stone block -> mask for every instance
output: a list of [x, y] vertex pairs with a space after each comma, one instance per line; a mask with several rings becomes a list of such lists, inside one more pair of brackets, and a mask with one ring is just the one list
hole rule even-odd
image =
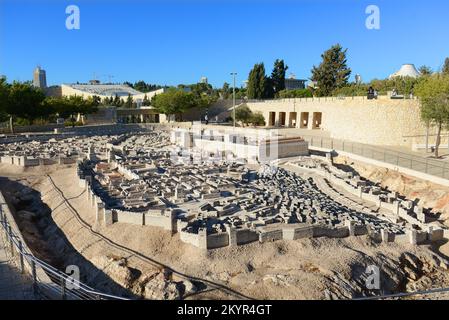
[[104, 222], [105, 226], [107, 226], [112, 225], [114, 221], [113, 220], [113, 215], [112, 210], [104, 210]]

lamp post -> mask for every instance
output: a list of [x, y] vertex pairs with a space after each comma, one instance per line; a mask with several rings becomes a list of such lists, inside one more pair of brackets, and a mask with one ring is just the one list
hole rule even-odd
[[235, 100], [236, 102], [235, 95], [235, 87], [236, 77], [237, 73], [236, 72], [232, 72], [231, 74], [233, 77], [233, 127], [235, 131], [235, 128], [236, 120], [235, 115]]

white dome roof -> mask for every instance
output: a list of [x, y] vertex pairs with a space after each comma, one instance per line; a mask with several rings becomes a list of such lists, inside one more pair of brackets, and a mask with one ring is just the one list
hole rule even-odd
[[404, 64], [400, 69], [400, 70], [394, 73], [389, 77], [390, 79], [394, 77], [409, 77], [416, 78], [420, 76], [420, 74], [413, 64]]

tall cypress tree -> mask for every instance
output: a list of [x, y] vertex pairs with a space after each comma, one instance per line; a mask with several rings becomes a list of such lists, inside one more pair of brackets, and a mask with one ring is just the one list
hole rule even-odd
[[131, 95], [132, 94], [128, 94], [128, 97], [125, 104], [126, 108], [133, 108], [133, 99]]
[[121, 107], [122, 103], [121, 104], [121, 99], [119, 98], [117, 94], [116, 94], [113, 102], [116, 107]]
[[249, 73], [247, 89], [247, 95], [249, 99], [261, 99], [265, 98], [266, 88], [266, 81], [265, 68], [263, 63], [255, 64], [253, 68]]
[[322, 54], [322, 63], [317, 67], [313, 66], [311, 79], [317, 82], [318, 89], [317, 94], [321, 96], [326, 96], [331, 95], [334, 90], [345, 86], [348, 82], [352, 70], [347, 65], [347, 61], [346, 57], [347, 49], [343, 49], [341, 45], [338, 44], [333, 46]]
[[288, 70], [288, 66], [284, 65], [284, 60], [281, 60], [277, 59], [274, 63], [273, 72], [272, 70], [271, 76], [271, 80], [274, 92], [274, 94], [276, 94], [285, 89], [285, 79], [286, 71]]

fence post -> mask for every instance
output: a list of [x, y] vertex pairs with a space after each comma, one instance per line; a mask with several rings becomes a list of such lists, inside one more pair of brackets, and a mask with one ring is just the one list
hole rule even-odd
[[18, 246], [20, 262], [20, 268], [22, 275], [25, 271], [24, 264], [24, 259], [22, 251], [23, 249], [22, 241], [20, 240], [18, 240]]
[[61, 277], [61, 294], [62, 300], [66, 300], [66, 292], [65, 283], [65, 279], [62, 275]]
[[[0, 216], [1, 220], [0, 223], [3, 229], [5, 228], [5, 225], [6, 215], [4, 215], [2, 206], [0, 204]], [[3, 234], [2, 232], [1, 234]]]
[[14, 255], [14, 246], [13, 239], [12, 230], [10, 225], [8, 225], [8, 231], [10, 243], [10, 249], [12, 258]]
[[37, 282], [36, 267], [35, 262], [32, 257], [30, 261], [31, 263], [32, 274], [33, 282], [33, 290], [34, 294], [37, 294], [38, 291]]

